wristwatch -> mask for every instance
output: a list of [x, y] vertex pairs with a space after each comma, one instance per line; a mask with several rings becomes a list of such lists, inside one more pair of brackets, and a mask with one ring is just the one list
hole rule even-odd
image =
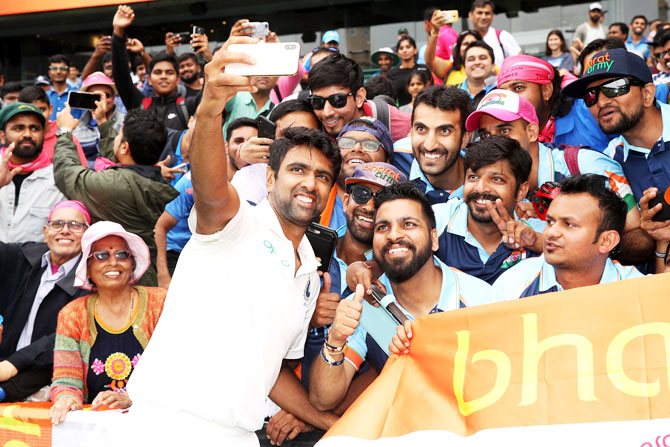
[[60, 127], [56, 132], [56, 136], [59, 137], [61, 136], [72, 132], [72, 130], [66, 127]]

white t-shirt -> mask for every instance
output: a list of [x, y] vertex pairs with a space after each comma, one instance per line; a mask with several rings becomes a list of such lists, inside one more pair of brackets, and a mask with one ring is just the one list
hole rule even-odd
[[[500, 34], [500, 42], [499, 44], [496, 34], [496, 29], [490, 26], [487, 33], [483, 38], [484, 42], [491, 46], [494, 51], [495, 59], [494, 64], [500, 67], [505, 57], [513, 56], [519, 54], [522, 50], [512, 35], [508, 32], [503, 30]], [[504, 48], [504, 55], [502, 50], [500, 43], [501, 43]]]
[[316, 271], [318, 264], [308, 240], [304, 236], [298, 248], [301, 265], [296, 274], [293, 245], [285, 236], [274, 211], [266, 199], [254, 207], [242, 201], [239, 211], [223, 230], [211, 235], [196, 234], [197, 217], [195, 207], [188, 221], [193, 235], [182, 252], [166, 299], [163, 312], [151, 340], [130, 380], [128, 391], [133, 403], [129, 416], [136, 415], [137, 428], [174, 442], [182, 433], [196, 431], [202, 439], [217, 439], [220, 445], [250, 446], [259, 444], [254, 431], [261, 428], [264, 420], [266, 399], [278, 376], [283, 359], [298, 359], [302, 357], [308, 327], [320, 288], [320, 280]]
[[243, 167], [236, 172], [232, 178], [231, 183], [237, 191], [240, 199], [249, 201], [255, 204], [260, 203], [268, 194], [266, 181], [267, 175], [267, 163], [257, 163]]

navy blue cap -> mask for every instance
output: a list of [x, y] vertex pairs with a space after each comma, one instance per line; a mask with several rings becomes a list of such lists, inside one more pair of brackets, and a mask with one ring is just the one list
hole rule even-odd
[[562, 89], [562, 93], [567, 96], [575, 98], [583, 98], [586, 92], [586, 87], [595, 80], [619, 77], [629, 77], [634, 78], [646, 84], [653, 82], [651, 72], [644, 59], [634, 53], [630, 52], [625, 49], [616, 49], [601, 51], [594, 54], [585, 65], [582, 77], [572, 82]]

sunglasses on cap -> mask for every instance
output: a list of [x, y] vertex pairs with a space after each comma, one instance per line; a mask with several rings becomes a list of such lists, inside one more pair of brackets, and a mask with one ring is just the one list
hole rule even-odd
[[[92, 253], [89, 257], [93, 257], [99, 261], [105, 261], [110, 259], [111, 255], [110, 251], [106, 250], [98, 251]], [[129, 259], [132, 256], [130, 250], [119, 250], [112, 253], [117, 260], [121, 261]]]
[[560, 192], [560, 184], [555, 182], [544, 182], [536, 191], [530, 199], [531, 203], [537, 214], [539, 219], [546, 221], [546, 214], [550, 205], [553, 200]]
[[599, 94], [601, 91], [607, 98], [612, 98], [628, 94], [631, 86], [642, 86], [645, 84], [637, 79], [625, 78], [619, 78], [597, 86], [587, 89], [583, 99], [587, 107], [591, 107], [597, 103]]
[[377, 193], [373, 193], [371, 189], [365, 186], [353, 184], [348, 186], [348, 194], [353, 198], [354, 202], [360, 205], [366, 204], [371, 198], [375, 197]]
[[344, 94], [345, 93], [335, 94], [331, 95], [325, 98], [324, 97], [311, 95], [307, 99], [315, 110], [322, 110], [325, 106], [326, 100], [330, 103], [332, 107], [337, 108], [341, 108], [347, 105], [348, 96], [353, 96], [352, 92]]
[[341, 149], [353, 149], [358, 142], [361, 146], [364, 152], [373, 153], [377, 152], [382, 145], [379, 141], [371, 140], [361, 140], [350, 137], [339, 137], [338, 140], [338, 147]]

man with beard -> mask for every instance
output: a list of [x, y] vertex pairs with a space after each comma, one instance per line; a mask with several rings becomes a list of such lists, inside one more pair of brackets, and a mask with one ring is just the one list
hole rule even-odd
[[[373, 241], [374, 258], [385, 273], [380, 280], [398, 308], [411, 320], [432, 313], [451, 310], [490, 302], [491, 287], [483, 281], [449, 267], [432, 254], [438, 249], [438, 237], [435, 225], [435, 217], [430, 203], [417, 186], [410, 182], [405, 182], [386, 187], [375, 196], [376, 211]], [[376, 371], [380, 372], [388, 357], [382, 349], [369, 335], [364, 324], [360, 324], [364, 287], [359, 284], [352, 299], [343, 300], [339, 303], [333, 323], [321, 352], [321, 361], [316, 361], [311, 371], [310, 388], [310, 401], [317, 409], [325, 410], [336, 407], [345, 395], [354, 375], [366, 359]]]
[[[541, 237], [537, 237], [535, 231], [524, 224], [513, 219], [516, 204], [524, 199], [528, 191], [528, 177], [532, 164], [531, 156], [514, 140], [500, 136], [493, 136], [468, 145], [464, 159], [465, 167], [464, 199], [454, 198], [443, 204], [434, 205], [439, 237], [439, 248], [435, 255], [446, 264], [492, 284], [505, 270], [527, 257], [536, 256], [542, 250]], [[516, 228], [508, 229], [507, 224]]]
[[465, 129], [465, 122], [472, 109], [470, 98], [467, 93], [456, 87], [433, 86], [425, 89], [416, 97], [412, 117], [411, 142], [414, 159], [411, 165], [409, 178], [425, 193], [432, 204], [444, 203], [451, 197], [463, 198], [464, 166], [462, 151], [469, 141], [472, 134]]
[[54, 204], [65, 198], [55, 185], [52, 163], [49, 156], [43, 150], [45, 117], [37, 106], [16, 101], [0, 110], [0, 140], [6, 148], [2, 154], [3, 166], [8, 166], [0, 182], [0, 242], [11, 242], [39, 241], [43, 239], [42, 229], [46, 222], [50, 210]]
[[670, 185], [670, 152], [667, 148], [669, 138], [664, 121], [670, 123], [670, 106], [656, 101], [654, 97], [655, 91], [650, 70], [640, 57], [623, 49], [614, 49], [595, 53], [586, 64], [585, 75], [562, 90], [564, 94], [578, 98], [583, 98], [602, 130], [607, 133], [621, 133], [620, 137], [611, 140], [604, 153], [621, 164], [623, 171], [630, 182], [635, 201], [639, 201], [646, 189], [653, 186], [663, 191]]
[[192, 97], [197, 96], [202, 89], [205, 80], [201, 76], [201, 72], [202, 70], [198, 62], [196, 54], [191, 52], [182, 54], [178, 58], [180, 78], [186, 88], [186, 97]]
[[[551, 203], [547, 212], [547, 226], [544, 231], [543, 256], [523, 261], [502, 274], [492, 287], [498, 298], [505, 300], [606, 283], [643, 276], [635, 267], [622, 265], [610, 259], [610, 255], [619, 243], [625, 221], [627, 207], [624, 201], [606, 186], [607, 179], [601, 175], [587, 174], [565, 178], [561, 183], [561, 192]], [[631, 55], [643, 62], [637, 55]]]
[[[568, 176], [580, 173], [595, 173], [607, 177], [611, 189], [616, 192], [628, 205], [628, 213], [622, 240], [621, 259], [625, 259], [627, 263], [641, 263], [646, 261], [652, 250], [653, 242], [640, 228], [640, 215], [627, 176], [617, 162], [599, 152], [589, 148], [559, 147], [538, 142], [538, 123], [534, 110], [528, 101], [512, 92], [498, 89], [490, 92], [482, 101], [478, 109], [466, 123], [468, 130], [478, 130], [480, 137], [485, 139], [493, 135], [501, 135], [517, 140], [530, 154], [533, 162], [529, 179], [529, 190], [534, 191], [546, 182], [557, 182]], [[532, 219], [528, 222], [538, 231], [542, 231], [545, 223], [538, 219]]]
[[587, 45], [592, 41], [596, 39], [603, 39], [606, 37], [607, 31], [601, 23], [604, 15], [603, 7], [600, 3], [594, 2], [589, 5], [589, 20], [581, 24], [577, 27], [573, 36], [573, 46], [577, 46], [581, 43], [583, 45]]
[[375, 207], [373, 198], [385, 187], [406, 181], [406, 176], [396, 168], [386, 163], [373, 162], [357, 167], [351, 177], [346, 179], [347, 192], [344, 196], [343, 205], [346, 216], [346, 225], [338, 229], [338, 243], [331, 262], [329, 272], [324, 274], [322, 291], [317, 300], [316, 308], [310, 325], [311, 329], [307, 339], [302, 367], [302, 375], [301, 380], [306, 389], [309, 385], [309, 370], [323, 345], [328, 328], [333, 322], [337, 306], [342, 296], [349, 295], [345, 279], [347, 268], [352, 263], [367, 260], [372, 246]]
[[[232, 62], [249, 63], [253, 60], [247, 55], [226, 51], [229, 44], [255, 42], [251, 37], [231, 37], [205, 68], [206, 80], [201, 103], [197, 111], [191, 151], [192, 177], [195, 205], [188, 222], [193, 235], [181, 254], [159, 323], [128, 386], [128, 392], [133, 402], [128, 419], [135, 445], [154, 442], [157, 435], [163, 443], [210, 443], [213, 438], [226, 445], [240, 446], [257, 445], [255, 430], [262, 428], [268, 396], [283, 409], [320, 428], [328, 428], [336, 416], [303, 409], [299, 403], [299, 383], [290, 368], [302, 357], [307, 330], [320, 287], [316, 257], [304, 233], [312, 219], [320, 214], [339, 172], [341, 157], [335, 145], [320, 131], [303, 128], [290, 129], [272, 144], [267, 175], [268, 198], [254, 207], [241, 200], [227, 177], [227, 159], [222, 131], [224, 106], [238, 91], [256, 92], [249, 78], [225, 73], [225, 66]], [[189, 389], [177, 397], [166, 391], [175, 380], [165, 373], [165, 365], [179, 352], [199, 361], [181, 362], [179, 376]], [[212, 348], [221, 340], [233, 341], [223, 352]], [[198, 344], [183, 334], [197, 334]], [[230, 368], [232, 360], [238, 367]]]
[[365, 163], [376, 162], [388, 162], [393, 148], [393, 143], [387, 129], [381, 121], [366, 117], [353, 120], [345, 125], [340, 132], [337, 139], [342, 159], [342, 167], [335, 186], [329, 196], [328, 202], [319, 220], [322, 225], [337, 229], [346, 224], [346, 217], [343, 205], [343, 199], [346, 193], [345, 180], [353, 176], [355, 169]]

